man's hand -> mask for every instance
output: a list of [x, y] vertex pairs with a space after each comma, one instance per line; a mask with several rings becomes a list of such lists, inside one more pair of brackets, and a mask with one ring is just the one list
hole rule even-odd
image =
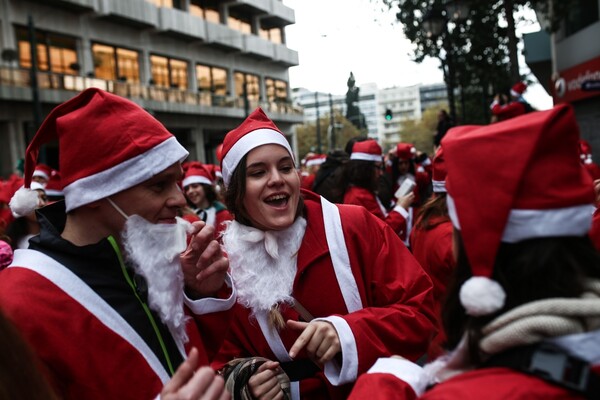
[[187, 248], [180, 257], [186, 288], [195, 297], [201, 298], [213, 296], [223, 285], [225, 277], [229, 267], [229, 262], [222, 251], [219, 243], [214, 238], [214, 228], [202, 222], [194, 222], [193, 225], [197, 230], [192, 233], [190, 242]]
[[197, 348], [192, 348], [189, 355], [188, 359], [183, 362], [177, 370], [169, 382], [164, 386], [160, 396], [161, 400], [177, 400], [190, 399], [213, 400], [226, 400], [230, 399], [230, 395], [225, 388], [224, 380], [219, 376], [209, 367], [198, 368], [199, 357]]
[[321, 365], [333, 359], [341, 350], [341, 346], [338, 334], [334, 327], [331, 323], [324, 321], [313, 321], [309, 323], [290, 320], [287, 320], [287, 327], [293, 329], [303, 331], [291, 348], [289, 353], [290, 357], [295, 358], [304, 347], [310, 359]]
[[283, 399], [283, 392], [277, 376], [279, 368], [279, 363], [274, 361], [267, 361], [261, 365], [248, 382], [248, 386], [253, 397], [260, 400], [265, 399], [275, 399], [273, 400]]

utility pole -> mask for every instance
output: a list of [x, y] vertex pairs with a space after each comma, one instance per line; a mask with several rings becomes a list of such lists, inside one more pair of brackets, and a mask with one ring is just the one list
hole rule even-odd
[[321, 140], [320, 121], [319, 107], [318, 96], [318, 92], [315, 92], [315, 96], [316, 116], [316, 126], [317, 146], [317, 150], [318, 154], [322, 154], [322, 144]]
[[[28, 14], [28, 36], [30, 47], [31, 66], [30, 73], [30, 82], [32, 93], [33, 121], [33, 130], [32, 134], [35, 134], [41, 125], [41, 114], [42, 116], [41, 104], [39, 96], [39, 88], [37, 76], [38, 72], [37, 47], [37, 39], [32, 15]], [[46, 156], [44, 147], [41, 147], [39, 153], [39, 162], [46, 163]]]
[[331, 145], [330, 150], [332, 150], [336, 148], [336, 139], [335, 122], [333, 104], [332, 96], [330, 92], [329, 94], [330, 118], [331, 134], [332, 138], [331, 139]]
[[507, 24], [507, 36], [508, 42], [507, 44], [509, 56], [510, 68], [511, 85], [519, 81], [520, 81], [520, 73], [519, 69], [517, 40], [515, 31], [514, 8], [514, 4], [513, 0], [504, 0], [504, 6]]

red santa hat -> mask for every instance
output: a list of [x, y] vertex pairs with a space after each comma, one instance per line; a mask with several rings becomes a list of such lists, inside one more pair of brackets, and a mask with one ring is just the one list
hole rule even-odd
[[326, 159], [326, 155], [322, 154], [314, 154], [306, 158], [306, 166], [309, 167], [320, 165], [324, 163]]
[[217, 160], [220, 163], [222, 159], [222, 155], [223, 145], [222, 143], [217, 146], [215, 151]]
[[62, 180], [59, 171], [53, 170], [47, 183], [45, 189], [47, 196], [52, 197], [63, 197], [64, 195]]
[[560, 236], [581, 236], [586, 234], [591, 226], [594, 198], [593, 185], [589, 175], [581, 165], [578, 154], [579, 131], [572, 107], [564, 104], [547, 111], [532, 113], [500, 123], [483, 126], [464, 126], [451, 129], [442, 141], [448, 173], [446, 181], [449, 213], [454, 226], [460, 230], [473, 277], [466, 281], [460, 292], [460, 299], [468, 314], [474, 316], [488, 315], [502, 309], [506, 294], [501, 286], [491, 279], [496, 255], [501, 242], [513, 243], [532, 238]]
[[184, 188], [194, 183], [212, 185], [213, 183], [213, 177], [211, 173], [205, 165], [199, 162], [190, 163], [190, 164], [185, 173], [182, 183], [182, 187]]
[[376, 162], [382, 162], [382, 149], [380, 145], [376, 141], [372, 139], [368, 139], [363, 141], [354, 143], [350, 157], [351, 160], [360, 160]]
[[25, 215], [32, 210], [32, 196], [25, 190], [29, 189], [40, 146], [53, 140], [58, 140], [60, 157], [59, 162], [67, 212], [82, 206], [130, 188], [147, 180], [174, 164], [180, 162], [187, 157], [188, 153], [166, 129], [163, 125], [137, 104], [131, 101], [96, 88], [90, 88], [52, 110], [44, 121], [26, 150], [24, 177], [26, 189], [17, 192], [11, 201], [11, 209], [20, 215]]
[[221, 170], [225, 186], [228, 186], [232, 175], [242, 158], [249, 152], [255, 148], [263, 145], [272, 144], [276, 144], [285, 148], [293, 159], [294, 157], [289, 143], [284, 135], [268, 117], [261, 108], [257, 108], [236, 128], [227, 133], [223, 142], [221, 166]]
[[447, 192], [445, 184], [447, 172], [443, 149], [442, 147], [439, 147], [434, 157], [432, 165], [432, 184], [433, 192], [440, 193], [445, 193]]
[[47, 181], [49, 180], [52, 173], [53, 169], [47, 165], [43, 164], [39, 163], [41, 164], [36, 165], [32, 175], [34, 177], [40, 177], [46, 180]]
[[511, 89], [511, 95], [515, 97], [519, 97], [524, 93], [527, 88], [527, 85], [523, 82], [517, 82]]
[[590, 143], [583, 139], [580, 139], [579, 144], [579, 152], [580, 158], [582, 163], [586, 164], [590, 164], [593, 162], [592, 159], [592, 149]]
[[414, 159], [416, 155], [416, 149], [412, 144], [406, 143], [398, 143], [396, 147], [396, 155], [399, 159], [403, 160], [407, 160]]

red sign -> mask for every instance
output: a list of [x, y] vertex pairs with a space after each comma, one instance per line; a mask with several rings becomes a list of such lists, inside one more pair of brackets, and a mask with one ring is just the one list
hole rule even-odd
[[600, 56], [586, 62], [560, 72], [558, 77], [554, 82], [553, 90], [554, 103], [573, 102], [587, 98], [596, 96], [600, 96]]

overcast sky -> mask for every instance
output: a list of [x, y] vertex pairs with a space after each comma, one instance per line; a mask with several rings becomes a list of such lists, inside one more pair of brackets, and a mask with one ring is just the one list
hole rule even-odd
[[[295, 10], [296, 23], [286, 27], [286, 38], [288, 47], [299, 52], [299, 66], [290, 68], [290, 87], [304, 87], [310, 90], [335, 94], [345, 94], [347, 89], [346, 82], [351, 70], [353, 72], [358, 86], [373, 82], [381, 89], [396, 86], [408, 86], [419, 83], [426, 84], [444, 82], [438, 59], [428, 59], [419, 65], [411, 61], [412, 45], [404, 36], [400, 25], [395, 22], [394, 13], [382, 13], [375, 2], [368, 0], [283, 0], [284, 4]], [[526, 97], [537, 109], [551, 108], [551, 99], [539, 85], [529, 88]], [[520, 27], [520, 31], [535, 31], [539, 29], [538, 25], [525, 24]], [[527, 16], [535, 16], [532, 12]]]

